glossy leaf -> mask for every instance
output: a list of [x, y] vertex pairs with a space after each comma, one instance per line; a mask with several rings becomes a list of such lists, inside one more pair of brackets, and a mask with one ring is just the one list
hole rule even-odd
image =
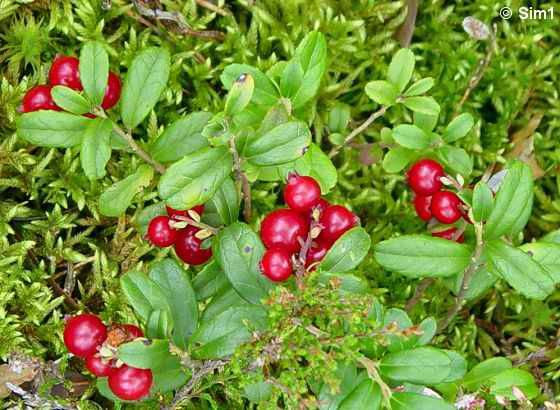
[[17, 132], [19, 137], [33, 144], [40, 146], [47, 147], [66, 148], [78, 145], [82, 142], [83, 134], [87, 125], [91, 120], [82, 116], [78, 116], [63, 112], [42, 110], [34, 112], [26, 113], [20, 116], [17, 120]]
[[322, 193], [327, 194], [336, 185], [338, 176], [336, 168], [329, 157], [322, 151], [320, 147], [315, 144], [311, 144], [305, 154], [295, 162], [295, 171], [300, 175], [307, 175], [312, 177], [320, 184]]
[[414, 112], [420, 113], [433, 116], [439, 114], [440, 110], [439, 104], [431, 97], [419, 96], [413, 97], [406, 97], [402, 102], [405, 106]]
[[472, 208], [475, 221], [485, 221], [490, 215], [492, 211], [493, 207], [493, 196], [492, 192], [488, 186], [484, 181], [479, 181], [475, 186], [473, 193]]
[[382, 375], [396, 382], [407, 382], [426, 385], [434, 385], [445, 381], [451, 372], [451, 361], [448, 355], [444, 351], [429, 347], [420, 347], [414, 349], [402, 351], [385, 355], [381, 360], [380, 365], [380, 370]]
[[547, 271], [554, 281], [555, 285], [560, 282], [560, 244], [550, 242], [536, 242], [524, 244], [520, 248], [521, 250], [529, 254], [532, 258], [534, 260]]
[[434, 81], [432, 77], [428, 77], [419, 80], [414, 83], [408, 88], [404, 94], [406, 97], [422, 95], [431, 89], [434, 85]]
[[511, 400], [516, 400], [516, 397], [513, 392], [513, 388], [514, 386], [521, 390], [527, 399], [530, 400], [539, 395], [539, 389], [537, 386], [532, 374], [524, 370], [515, 368], [506, 370], [492, 377], [490, 384], [490, 393], [503, 396]]
[[171, 337], [171, 333], [173, 329], [173, 321], [170, 314], [168, 310], [157, 309], [152, 311], [149, 316], [146, 322], [146, 337], [150, 339], [166, 339]]
[[117, 357], [126, 364], [133, 367], [145, 369], [156, 369], [162, 365], [171, 355], [169, 351], [169, 342], [166, 340], [161, 340], [155, 339], [149, 340], [137, 340], [120, 345], [117, 352]]
[[420, 150], [428, 148], [431, 142], [430, 136], [420, 128], [414, 125], [407, 124], [403, 124], [398, 126], [393, 129], [392, 134], [393, 138], [402, 146], [406, 148]]
[[152, 280], [146, 275], [140, 272], [133, 271], [126, 274], [120, 278], [121, 287], [129, 303], [140, 317], [147, 321], [152, 311], [157, 310], [170, 310], [166, 297], [159, 285]]
[[109, 66], [109, 62], [108, 55], [104, 47], [100, 42], [94, 41], [90, 41], [81, 48], [79, 69], [81, 82], [85, 92], [94, 105], [100, 105], [103, 101], [108, 82]]
[[462, 138], [471, 130], [474, 124], [473, 116], [467, 113], [463, 113], [452, 120], [446, 128], [443, 134], [443, 137], [446, 142], [450, 143]]
[[243, 111], [249, 103], [251, 101], [255, 86], [255, 82], [252, 76], [248, 73], [244, 73], [239, 76], [232, 85], [227, 96], [225, 104], [225, 113], [229, 116], [233, 116]]
[[277, 89], [273, 82], [261, 71], [254, 67], [242, 64], [231, 64], [225, 68], [220, 78], [223, 84], [226, 89], [231, 89], [235, 81], [243, 74], [248, 73], [254, 80], [255, 86], [251, 101], [258, 105], [271, 106], [275, 104], [279, 97], [279, 94]]
[[395, 85], [398, 93], [402, 93], [412, 77], [415, 64], [415, 58], [413, 52], [407, 48], [402, 48], [393, 57], [388, 69], [388, 80]]
[[446, 166], [462, 176], [467, 177], [472, 173], [473, 165], [472, 160], [468, 154], [464, 149], [451, 146], [445, 145], [438, 149], [437, 153], [439, 158]]
[[205, 210], [203, 216], [204, 221], [214, 226], [229, 225], [238, 220], [240, 207], [240, 199], [237, 188], [231, 178], [226, 177], [213, 196], [205, 205]]
[[395, 104], [398, 96], [398, 90], [395, 85], [389, 82], [385, 81], [372, 81], [367, 83], [365, 87], [365, 92], [368, 97], [377, 103], [384, 106], [390, 106]]
[[147, 165], [140, 165], [135, 173], [114, 184], [103, 192], [99, 199], [99, 210], [102, 215], [116, 217], [124, 213], [131, 203], [133, 198], [141, 189], [149, 184], [153, 176], [153, 169]]
[[404, 147], [399, 146], [395, 146], [388, 151], [385, 156], [383, 160], [383, 168], [388, 172], [392, 173], [396, 173], [401, 171], [413, 160], [416, 155], [415, 151]]
[[99, 179], [105, 176], [106, 172], [105, 167], [111, 156], [111, 149], [110, 140], [113, 127], [112, 120], [97, 118], [90, 122], [85, 130], [80, 153], [81, 164], [85, 174], [90, 180]]
[[195, 276], [192, 283], [196, 296], [197, 300], [201, 301], [217, 294], [225, 289], [229, 286], [229, 282], [218, 263], [214, 260], [212, 260], [206, 264], [202, 270]]
[[54, 86], [51, 90], [51, 94], [55, 104], [64, 110], [77, 115], [81, 115], [90, 111], [90, 105], [86, 99], [79, 93], [70, 88], [63, 86]]
[[355, 227], [345, 233], [334, 243], [318, 266], [321, 270], [340, 273], [352, 270], [361, 263], [369, 251], [371, 244], [371, 240], [369, 235], [362, 227]]
[[391, 397], [391, 405], [392, 410], [455, 410], [455, 406], [444, 401], [444, 400], [416, 393], [408, 392], [395, 392]]
[[504, 371], [512, 368], [512, 364], [510, 360], [504, 357], [494, 357], [479, 363], [472, 368], [465, 376], [462, 383], [468, 391], [475, 391], [485, 384], [489, 383], [494, 376]]

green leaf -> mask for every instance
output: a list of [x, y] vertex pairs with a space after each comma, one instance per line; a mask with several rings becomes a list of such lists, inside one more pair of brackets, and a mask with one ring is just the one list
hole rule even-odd
[[173, 328], [173, 322], [170, 314], [168, 310], [157, 309], [152, 311], [149, 316], [146, 322], [146, 337], [150, 339], [168, 339], [171, 335]]
[[556, 284], [560, 282], [560, 244], [548, 242], [535, 242], [522, 245], [519, 249], [531, 255], [533, 259], [543, 267], [549, 274]]
[[404, 94], [405, 97], [417, 96], [425, 93], [431, 89], [434, 85], [434, 81], [432, 77], [427, 77], [417, 81], [408, 88]]
[[228, 282], [227, 286], [217, 294], [213, 296], [209, 304], [206, 306], [202, 315], [201, 322], [205, 323], [214, 318], [220, 314], [233, 307], [242, 307], [251, 306], [246, 300], [242, 298]]
[[486, 384], [496, 375], [504, 371], [512, 368], [512, 364], [510, 360], [504, 357], [496, 357], [484, 361], [474, 366], [465, 376], [462, 383], [465, 388], [470, 391], [477, 391], [482, 386]]
[[371, 81], [366, 84], [365, 88], [365, 92], [368, 97], [377, 103], [384, 106], [390, 106], [395, 104], [399, 93], [397, 89], [394, 85], [389, 82], [385, 81]]
[[198, 307], [196, 297], [190, 279], [187, 274], [177, 262], [173, 259], [168, 258], [152, 264], [149, 275], [152, 280], [158, 284], [167, 299], [173, 323], [173, 330], [172, 334], [174, 344], [184, 350], [188, 347], [188, 339], [196, 329], [198, 324]]
[[396, 142], [402, 146], [406, 148], [414, 149], [419, 150], [425, 149], [429, 147], [431, 142], [430, 136], [426, 133], [420, 128], [414, 125], [407, 124], [403, 124], [396, 127], [392, 130], [392, 135]]
[[402, 48], [393, 57], [388, 69], [388, 79], [396, 88], [398, 93], [402, 93], [407, 85], [411, 80], [415, 64], [415, 58], [413, 52], [407, 48]]
[[263, 135], [261, 135], [255, 139], [250, 141], [244, 153], [245, 158], [254, 165], [261, 166], [277, 165], [289, 162], [297, 159], [303, 155], [311, 142], [311, 134], [309, 129], [305, 123], [301, 122], [288, 122], [277, 126]]
[[520, 161], [513, 161], [507, 169], [507, 173], [496, 196], [493, 209], [487, 221], [485, 228], [485, 235], [487, 239], [495, 239], [505, 235], [513, 236], [520, 232], [526, 224], [530, 216], [533, 202], [533, 179], [531, 170], [527, 165]]
[[229, 286], [229, 282], [218, 263], [214, 260], [212, 260], [206, 264], [202, 270], [195, 276], [192, 283], [196, 296], [197, 300], [201, 301], [213, 296], [227, 288]]
[[[383, 318], [383, 325], [385, 328], [390, 327], [396, 327], [396, 329], [402, 331], [411, 328], [413, 324], [409, 316], [404, 310], [396, 308], [389, 308], [386, 312]], [[389, 334], [387, 336], [388, 344], [387, 349], [391, 352], [397, 352], [410, 349], [416, 346], [419, 339], [417, 335]]]
[[286, 65], [282, 73], [280, 80], [280, 91], [283, 96], [288, 98], [294, 96], [302, 85], [303, 82], [304, 72], [302, 65], [295, 59], [293, 59]]
[[[470, 283], [465, 295], [465, 300], [472, 300], [477, 298], [482, 295], [495, 284], [498, 279], [498, 277], [492, 273], [490, 273], [484, 266], [476, 270], [472, 276]], [[444, 279], [444, 283], [451, 289], [453, 293], [457, 295], [460, 291], [464, 275], [462, 272], [454, 276]]]
[[444, 401], [444, 400], [420, 394], [408, 392], [395, 392], [391, 397], [391, 410], [398, 410], [455, 410], [455, 406]]
[[85, 92], [94, 105], [98, 106], [102, 103], [108, 83], [109, 67], [109, 62], [108, 55], [104, 47], [100, 42], [94, 41], [89, 41], [81, 48], [79, 69], [80, 75], [80, 80], [83, 86]]
[[493, 240], [486, 243], [485, 250], [487, 257], [489, 271], [503, 278], [515, 289], [523, 295], [529, 298], [538, 299], [543, 299], [554, 291], [554, 282], [547, 271], [527, 254], [521, 250], [514, 248], [499, 240]]
[[248, 306], [244, 307], [233, 307], [227, 310], [208, 321], [204, 321], [192, 337], [191, 342], [195, 345], [200, 345], [195, 347], [192, 353], [193, 357], [197, 359], [214, 359], [224, 357], [232, 354], [239, 345], [247, 341], [251, 338], [251, 333], [247, 325], [248, 324], [254, 329], [262, 329], [266, 324], [267, 313], [263, 308], [256, 306]]
[[486, 220], [490, 215], [492, 211], [493, 205], [493, 196], [492, 192], [485, 181], [479, 181], [475, 186], [473, 193], [472, 206], [473, 214], [475, 221], [481, 222]]
[[401, 351], [394, 353], [389, 353], [382, 358], [380, 364], [380, 371], [383, 376], [397, 382], [407, 382], [425, 385], [432, 385], [440, 383], [446, 380], [451, 371], [451, 361], [448, 355], [444, 351], [430, 347], [419, 347], [414, 349]]
[[258, 105], [270, 107], [270, 106], [274, 105], [279, 98], [278, 90], [274, 84], [266, 75], [256, 68], [248, 65], [240, 64], [231, 64], [225, 68], [220, 78], [223, 84], [226, 89], [231, 89], [236, 80], [243, 74], [250, 74], [254, 81], [255, 85], [252, 97], [251, 102]]
[[91, 120], [85, 117], [62, 112], [46, 110], [41, 110], [34, 112], [26, 113], [20, 116], [17, 120], [17, 133], [19, 137], [33, 144], [44, 147], [67, 148], [81, 144], [83, 134], [87, 126]]
[[380, 408], [382, 397], [381, 390], [378, 384], [368, 378], [364, 380], [353, 390], [348, 394], [340, 404], [337, 410], [347, 410], [364, 409], [375, 410]]
[[131, 203], [134, 196], [144, 187], [149, 185], [153, 176], [153, 169], [147, 165], [140, 165], [135, 173], [114, 184], [103, 192], [99, 199], [99, 210], [102, 215], [113, 217], [117, 217], [124, 213]]
[[213, 253], [225, 274], [228, 278], [232, 285], [241, 296], [251, 303], [255, 304], [259, 304], [261, 300], [267, 296], [269, 291], [274, 285], [260, 272], [259, 265], [260, 261], [264, 252], [264, 248], [257, 234], [251, 230], [249, 226], [241, 223], [235, 223], [222, 230], [215, 239], [213, 245]]
[[169, 351], [169, 342], [166, 340], [151, 339], [153, 340], [143, 339], [130, 342], [120, 345], [117, 351], [117, 357], [122, 361], [128, 365], [136, 368], [147, 369], [157, 369], [172, 355]]
[[322, 194], [326, 194], [337, 184], [338, 173], [330, 158], [322, 151], [320, 147], [312, 143], [306, 153], [295, 162], [295, 170], [300, 175], [305, 175], [313, 177], [318, 182], [321, 187]]
[[139, 125], [150, 112], [158, 101], [168, 82], [170, 67], [170, 56], [169, 51], [163, 48], [159, 48], [152, 47], [144, 50], [135, 57], [131, 64], [124, 83], [121, 100], [121, 114], [123, 122], [127, 128], [131, 129]]
[[344, 103], [336, 102], [332, 109], [329, 111], [328, 120], [328, 128], [331, 133], [341, 133], [346, 130], [347, 127], [351, 118], [350, 106]]
[[446, 128], [443, 134], [443, 137], [446, 142], [450, 143], [460, 139], [467, 135], [474, 125], [474, 121], [473, 116], [467, 113], [463, 113], [451, 121]]
[[244, 396], [250, 401], [254, 403], [264, 402], [269, 400], [272, 394], [272, 384], [265, 382], [257, 382], [248, 385], [244, 387]]
[[442, 383], [448, 383], [457, 381], [463, 378], [467, 370], [467, 363], [463, 356], [454, 351], [444, 350], [450, 360], [450, 373]]
[[93, 180], [102, 178], [106, 175], [105, 167], [111, 156], [111, 149], [110, 140], [113, 127], [112, 120], [97, 118], [90, 122], [85, 131], [83, 138], [80, 154], [81, 164], [85, 174], [88, 178]]
[[244, 73], [238, 77], [230, 88], [225, 104], [225, 113], [229, 116], [233, 116], [243, 111], [249, 103], [251, 101], [255, 86], [255, 82], [252, 76], [249, 74]]
[[545, 242], [550, 242], [560, 244], [560, 229], [553, 231], [545, 235], [541, 240]]
[[432, 339], [435, 335], [437, 330], [437, 321], [432, 317], [428, 317], [422, 321], [419, 325], [419, 329], [422, 331], [422, 335], [420, 335], [417, 341], [417, 345], [420, 346], [424, 345], [429, 344]]
[[127, 273], [120, 278], [121, 287], [129, 303], [140, 317], [147, 321], [152, 311], [157, 310], [170, 310], [166, 297], [159, 285], [152, 280], [146, 275], [140, 272], [133, 271]]
[[170, 207], [180, 210], [189, 209], [197, 205], [205, 203], [212, 198], [231, 171], [233, 163], [232, 156], [226, 147], [219, 147], [215, 148], [204, 148], [185, 157], [169, 167], [161, 178], [159, 184], [159, 195]]
[[109, 387], [108, 383], [108, 379], [107, 377], [103, 377], [101, 378], [97, 378], [96, 383], [96, 388], [101, 395], [110, 400], [114, 402], [119, 402], [123, 401], [116, 396], [115, 396]]
[[433, 116], [438, 115], [440, 111], [440, 107], [438, 103], [431, 97], [419, 96], [413, 97], [407, 97], [403, 99], [402, 103], [408, 108], [414, 112], [418, 112], [424, 114]]
[[520, 369], [508, 369], [492, 377], [490, 381], [490, 393], [503, 396], [511, 400], [517, 400], [512, 389], [514, 386], [520, 389], [529, 401], [539, 395], [539, 390], [531, 373]]
[[473, 166], [472, 160], [465, 150], [461, 148], [457, 148], [449, 145], [444, 145], [438, 149], [437, 153], [440, 160], [446, 165], [454, 171], [465, 177], [469, 176], [472, 172]]
[[226, 176], [226, 178], [209, 201], [205, 205], [205, 211], [202, 219], [209, 224], [214, 226], [225, 225], [229, 225], [238, 220], [240, 207], [240, 200], [238, 191], [232, 179]]
[[369, 234], [362, 227], [355, 227], [344, 233], [331, 247], [317, 268], [326, 271], [340, 273], [346, 272], [352, 270], [358, 266], [365, 257], [370, 249], [371, 241]]
[[404, 147], [397, 146], [390, 149], [385, 156], [383, 160], [383, 167], [387, 172], [392, 173], [397, 173], [401, 171], [413, 160], [416, 155], [414, 151]]
[[394, 271], [410, 277], [432, 277], [453, 275], [463, 271], [469, 265], [471, 254], [470, 248], [465, 245], [439, 238], [431, 237], [424, 235], [406, 235], [381, 242], [374, 247], [374, 255], [378, 263], [390, 271]]
[[340, 283], [338, 290], [344, 293], [345, 292], [357, 294], [364, 294], [368, 292], [369, 288], [367, 281], [354, 275], [345, 273], [320, 272], [317, 278], [318, 282], [324, 285], [328, 285], [331, 280], [336, 279], [336, 281]]
[[153, 377], [153, 383], [150, 395], [152, 396], [158, 393], [164, 393], [176, 390], [187, 382], [188, 376], [182, 368], [180, 362], [174, 357], [166, 359], [168, 364], [152, 371]]
[[51, 94], [54, 101], [56, 105], [60, 107], [64, 110], [77, 115], [81, 115], [90, 111], [90, 105], [86, 99], [82, 95], [70, 88], [63, 86], [54, 86], [51, 90]]
[[438, 114], [432, 115], [425, 114], [418, 112], [414, 112], [413, 117], [413, 123], [417, 126], [423, 130], [428, 133], [432, 131], [436, 127], [439, 116]]
[[204, 128], [212, 116], [212, 114], [207, 112], [194, 112], [186, 116], [175, 121], [168, 126], [162, 134], [150, 147], [150, 151], [154, 159], [160, 162], [174, 162], [209, 145], [207, 139], [201, 134]]

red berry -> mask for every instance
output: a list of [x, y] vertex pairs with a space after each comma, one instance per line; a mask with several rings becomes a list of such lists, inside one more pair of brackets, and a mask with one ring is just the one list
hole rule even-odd
[[267, 249], [262, 258], [260, 265], [262, 273], [271, 280], [277, 282], [281, 282], [287, 280], [291, 275], [293, 271], [291, 256], [289, 252], [281, 248]]
[[51, 93], [52, 86], [48, 85], [39, 85], [29, 90], [24, 97], [22, 103], [22, 110], [24, 113], [37, 111], [40, 110], [52, 110], [59, 111], [61, 110], [54, 102], [52, 98]]
[[322, 213], [319, 222], [323, 229], [322, 230], [320, 235], [322, 239], [329, 243], [332, 243], [337, 240], [340, 236], [353, 227], [358, 224], [358, 219], [356, 215], [343, 206], [337, 205], [331, 205]]
[[123, 328], [124, 328], [130, 338], [133, 339], [144, 337], [144, 333], [143, 332], [138, 326], [131, 324], [122, 324], [124, 325], [119, 325]]
[[444, 174], [443, 167], [437, 162], [430, 159], [423, 159], [413, 164], [408, 173], [408, 182], [411, 188], [416, 194], [426, 196], [432, 195], [440, 190], [442, 185], [440, 179]]
[[290, 208], [300, 212], [308, 210], [319, 203], [321, 195], [321, 190], [319, 185], [316, 180], [308, 176], [300, 176], [296, 174], [289, 174], [288, 181], [284, 189], [284, 201]]
[[97, 348], [104, 342], [107, 337], [107, 331], [106, 327], [98, 317], [92, 314], [80, 314], [69, 319], [66, 323], [64, 331], [64, 342], [69, 352], [79, 357], [85, 358], [92, 355], [97, 352]]
[[113, 72], [109, 72], [108, 78], [108, 82], [105, 93], [104, 98], [101, 105], [104, 110], [110, 109], [116, 105], [120, 98], [121, 92], [121, 82], [119, 77]]
[[[188, 216], [188, 211], [186, 210], [177, 210], [168, 206], [166, 206], [166, 210], [169, 217], [182, 216]], [[202, 204], [203, 205], [198, 205], [190, 209], [196, 212], [197, 214], [202, 215], [204, 211], [204, 205]]]
[[154, 245], [158, 247], [167, 247], [172, 245], [175, 243], [177, 236], [177, 230], [174, 229], [169, 225], [170, 219], [168, 216], [157, 216], [150, 221], [147, 232], [147, 236], [150, 242]]
[[309, 226], [304, 217], [294, 210], [284, 208], [276, 210], [268, 214], [263, 220], [261, 224], [261, 230], [260, 235], [264, 245], [268, 248], [281, 248], [290, 253], [298, 251], [300, 247], [300, 239], [304, 241], [308, 233]]
[[79, 61], [77, 58], [69, 56], [59, 56], [54, 59], [49, 72], [49, 80], [52, 85], [62, 85], [79, 91], [83, 89], [80, 79], [79, 72]]
[[416, 195], [413, 201], [415, 209], [417, 214], [422, 220], [427, 221], [432, 218], [431, 206], [432, 196], [426, 196]]
[[431, 207], [432, 215], [439, 221], [445, 224], [451, 224], [457, 221], [462, 215], [460, 207], [462, 203], [458, 196], [454, 193], [449, 191], [441, 191], [436, 193], [432, 196]]
[[313, 218], [313, 215], [316, 210], [318, 211], [320, 217], [326, 208], [330, 206], [331, 205], [329, 202], [322, 198], [320, 198], [319, 202], [314, 206], [310, 209], [303, 212], [302, 213], [307, 219], [309, 223], [310, 223]]
[[123, 400], [135, 401], [145, 397], [149, 394], [153, 379], [151, 370], [134, 368], [126, 365], [124, 365], [114, 370], [109, 376], [108, 383], [111, 390], [117, 397]]
[[198, 239], [195, 235], [200, 229], [190, 225], [179, 231], [177, 237], [175, 244], [175, 250], [180, 259], [186, 263], [192, 265], [199, 265], [208, 261], [212, 255], [212, 251], [211, 248], [203, 249], [201, 247], [202, 240]]
[[94, 354], [87, 357], [85, 363], [87, 369], [94, 375], [98, 377], [105, 377], [110, 375], [114, 369], [111, 365], [110, 360], [104, 361], [98, 354]]
[[463, 243], [464, 241], [464, 236], [462, 232], [456, 239], [453, 238], [456, 232], [457, 232], [457, 228], [453, 227], [450, 228], [442, 231], [432, 232], [432, 236], [437, 237], [438, 237], [449, 240], [454, 240], [459, 243]]
[[312, 246], [309, 250], [307, 254], [306, 261], [306, 267], [321, 261], [324, 257], [330, 248], [330, 244], [324, 241], [318, 240]]

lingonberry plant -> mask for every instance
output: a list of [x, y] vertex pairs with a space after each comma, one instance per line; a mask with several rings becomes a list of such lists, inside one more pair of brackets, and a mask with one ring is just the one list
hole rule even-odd
[[[156, 172], [158, 202], [142, 210], [137, 227], [162, 256], [146, 266], [141, 264], [120, 277], [122, 291], [145, 330], [125, 325], [106, 326], [95, 315], [83, 314], [68, 319], [63, 337], [69, 352], [85, 360], [85, 366], [96, 378], [99, 392], [113, 401], [145, 401], [149, 407], [175, 408], [217, 387], [201, 384], [206, 376], [218, 370], [223, 386], [220, 395], [243, 407], [248, 400], [264, 408], [333, 408], [452, 409], [458, 391], [486, 391], [515, 400], [518, 388], [526, 398], [535, 395], [533, 376], [504, 362], [481, 363], [467, 374], [467, 363], [459, 353], [427, 346], [438, 329], [432, 317], [415, 326], [403, 309], [384, 309], [355, 271], [370, 249], [370, 237], [350, 208], [323, 199], [338, 180], [332, 159], [364, 129], [396, 105], [412, 111], [415, 122], [381, 130], [382, 141], [389, 149], [382, 163], [387, 171], [400, 172], [413, 162], [407, 176], [419, 217], [428, 222], [432, 235], [399, 236], [375, 245], [375, 258], [385, 268], [412, 277], [443, 277], [458, 295], [456, 304], [438, 328], [444, 330], [465, 300], [501, 276], [525, 296], [541, 298], [550, 292], [555, 282], [547, 271], [547, 245], [532, 244], [531, 254], [511, 245], [529, 217], [532, 198], [530, 171], [521, 162], [511, 162], [505, 172], [480, 180], [472, 190], [465, 184], [473, 167], [467, 152], [450, 144], [467, 134], [474, 122], [470, 114], [459, 115], [439, 134], [434, 131], [440, 106], [426, 94], [434, 80], [422, 79], [408, 87], [414, 69], [414, 56], [408, 48], [398, 52], [389, 66], [387, 81], [372, 81], [364, 91], [381, 106], [365, 123], [339, 141], [328, 155], [312, 142], [309, 123], [317, 106], [315, 98], [328, 62], [324, 36], [312, 31], [297, 48], [291, 60], [279, 62], [265, 73], [248, 65], [230, 64], [220, 77], [228, 93], [220, 113], [194, 112], [166, 126], [156, 140], [146, 145], [135, 137], [136, 129], [150, 114], [166, 87], [171, 65], [169, 53], [163, 48], [146, 48], [133, 59], [122, 87], [117, 75], [109, 71], [109, 58], [101, 43], [89, 42], [81, 49], [80, 58], [59, 56], [53, 62], [49, 76], [50, 85], [31, 90], [25, 98], [17, 132], [23, 139], [40, 146], [78, 150], [84, 174], [93, 181], [102, 179], [113, 150], [135, 153], [143, 162], [134, 173], [108, 187], [99, 197], [99, 212], [108, 217], [122, 217], [139, 191], [154, 189]], [[252, 210], [251, 184], [257, 181], [282, 181], [285, 206], [262, 216]], [[120, 102], [120, 110], [107, 111]]]

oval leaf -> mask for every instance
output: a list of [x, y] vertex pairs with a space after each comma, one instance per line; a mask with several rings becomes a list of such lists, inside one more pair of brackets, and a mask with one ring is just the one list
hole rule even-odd
[[78, 145], [82, 142], [83, 133], [91, 120], [87, 118], [67, 113], [48, 110], [41, 110], [34, 112], [26, 113], [20, 116], [17, 120], [17, 132], [18, 136], [27, 141], [38, 146], [49, 147], [67, 148]]
[[380, 366], [380, 370], [382, 375], [397, 382], [408, 382], [423, 385], [432, 385], [440, 383], [446, 380], [451, 371], [451, 361], [448, 355], [444, 351], [429, 347], [419, 347], [419, 348], [392, 353], [388, 354], [381, 359]]
[[337, 183], [337, 170], [328, 156], [315, 144], [311, 144], [305, 154], [295, 162], [295, 169], [298, 174], [310, 176], [314, 178], [319, 184], [323, 194], [327, 194]]
[[100, 42], [92, 41], [85, 44], [82, 48], [80, 55], [80, 61], [79, 65], [80, 79], [86, 94], [95, 105], [100, 105], [103, 101], [108, 82], [109, 66], [109, 61], [107, 53]]
[[111, 146], [110, 142], [113, 125], [110, 119], [95, 118], [86, 128], [83, 138], [80, 154], [81, 163], [85, 174], [88, 178], [93, 180], [102, 178], [106, 174], [105, 167], [111, 156]]
[[124, 213], [131, 203], [135, 195], [144, 187], [150, 184], [153, 174], [153, 169], [147, 165], [140, 165], [135, 173], [120, 181], [114, 184], [102, 193], [99, 199], [99, 210], [102, 215], [116, 217]]
[[60, 107], [64, 110], [70, 112], [74, 114], [81, 115], [90, 111], [90, 105], [86, 99], [82, 95], [70, 88], [63, 86], [54, 86], [51, 91], [52, 97], [56, 105]]
[[426, 133], [420, 128], [414, 125], [407, 124], [403, 124], [396, 127], [392, 130], [392, 135], [395, 140], [400, 145], [406, 148], [415, 149], [419, 150], [429, 148], [431, 141], [430, 136]]
[[407, 48], [403, 48], [396, 53], [392, 59], [388, 69], [388, 80], [395, 85], [398, 93], [402, 92], [410, 81], [414, 70], [415, 62], [415, 58], [413, 52]]
[[157, 310], [169, 310], [167, 299], [160, 287], [146, 275], [140, 272], [133, 271], [127, 273], [120, 278], [121, 287], [129, 303], [140, 317], [146, 321], [149, 317], [152, 311]]
[[343, 234], [331, 247], [318, 267], [322, 270], [337, 273], [346, 272], [352, 270], [358, 266], [368, 253], [371, 243], [370, 235], [362, 227], [355, 227]]
[[472, 128], [474, 124], [473, 116], [467, 113], [463, 113], [450, 122], [446, 128], [443, 135], [444, 140], [449, 143], [455, 141], [464, 137]]
[[438, 115], [440, 111], [440, 107], [438, 103], [431, 97], [419, 96], [413, 97], [406, 97], [402, 102], [405, 106], [414, 112], [418, 112], [424, 114], [433, 116]]
[[394, 105], [398, 96], [398, 91], [394, 84], [386, 81], [372, 81], [367, 83], [365, 87], [365, 92], [368, 97], [377, 103], [384, 106], [389, 106]]

